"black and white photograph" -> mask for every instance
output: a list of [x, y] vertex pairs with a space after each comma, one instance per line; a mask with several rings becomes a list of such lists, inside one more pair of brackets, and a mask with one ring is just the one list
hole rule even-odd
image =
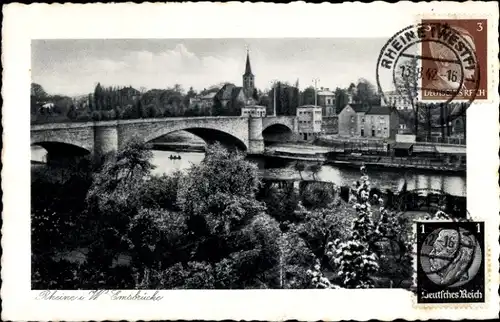
[[499, 225], [498, 173], [499, 117], [498, 4], [482, 2], [384, 3], [193, 3], [10, 4], [2, 7], [2, 287], [2, 320], [22, 321], [183, 320], [288, 321], [479, 319], [498, 317]]
[[[350, 288], [413, 288], [412, 221], [437, 215], [466, 219], [466, 103], [437, 104], [420, 101], [408, 91], [388, 88], [392, 84], [378, 84], [375, 73], [378, 58], [387, 38], [298, 38], [262, 39], [162, 39], [32, 40], [31, 127], [31, 233], [32, 265], [31, 286], [35, 289], [267, 289]], [[407, 71], [418, 64], [407, 59], [407, 70], [398, 76], [405, 85], [417, 74]]]

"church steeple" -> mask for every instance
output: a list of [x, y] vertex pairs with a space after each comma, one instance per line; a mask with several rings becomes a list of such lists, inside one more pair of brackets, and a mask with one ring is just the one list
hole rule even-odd
[[246, 63], [245, 72], [243, 75], [243, 90], [247, 98], [252, 98], [254, 95], [254, 89], [255, 91], [254, 82], [254, 75], [252, 74], [250, 61], [249, 52], [248, 48], [247, 47], [247, 52]]
[[245, 74], [243, 75], [253, 75], [251, 69], [250, 59], [249, 56], [249, 51], [247, 47], [247, 54], [246, 63]]

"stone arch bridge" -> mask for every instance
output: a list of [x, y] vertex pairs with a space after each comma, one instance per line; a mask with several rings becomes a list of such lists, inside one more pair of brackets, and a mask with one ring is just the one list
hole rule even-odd
[[297, 122], [294, 116], [278, 116], [276, 117], [255, 118], [239, 117], [192, 117], [125, 120], [74, 123], [59, 123], [31, 125], [31, 145], [40, 145], [48, 151], [48, 158], [89, 154], [97, 156], [119, 149], [128, 141], [133, 138], [148, 142], [164, 135], [177, 131], [183, 130], [197, 135], [208, 143], [217, 141], [226, 146], [236, 147], [251, 154], [264, 153], [264, 139], [266, 135], [274, 139], [288, 138], [297, 132]]

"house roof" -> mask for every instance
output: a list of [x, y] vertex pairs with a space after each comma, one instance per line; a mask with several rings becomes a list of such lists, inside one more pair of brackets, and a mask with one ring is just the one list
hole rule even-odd
[[350, 103], [352, 104], [348, 104], [341, 108], [339, 109], [341, 110], [336, 112], [339, 113], [346, 107], [349, 106], [357, 113], [361, 113], [365, 112], [369, 109], [369, 105], [365, 104], [357, 103]]
[[332, 92], [327, 90], [321, 90], [317, 92], [317, 95], [324, 96], [332, 96], [336, 94]]
[[213, 93], [209, 93], [200, 97], [200, 99], [213, 99], [217, 93], [215, 92], [211, 92]]
[[235, 85], [231, 84], [226, 84], [216, 93], [215, 97], [220, 100], [230, 100], [235, 98], [243, 91], [243, 87], [236, 87]]
[[414, 144], [413, 143], [401, 142], [397, 142], [393, 147], [393, 149], [401, 149], [408, 150], [413, 147]]
[[366, 111], [367, 116], [368, 115], [390, 115], [392, 112], [391, 108], [387, 106], [373, 105]]
[[139, 95], [140, 93], [140, 91], [130, 86], [126, 87], [125, 87], [119, 90], [122, 93], [127, 93], [133, 95]]

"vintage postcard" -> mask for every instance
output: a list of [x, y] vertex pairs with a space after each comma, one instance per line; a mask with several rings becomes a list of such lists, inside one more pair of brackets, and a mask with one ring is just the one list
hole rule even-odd
[[499, 317], [499, 151], [498, 4], [485, 2], [431, 3], [256, 4], [232, 3], [8, 5], [3, 7], [2, 52], [3, 77], [2, 226], [2, 319], [15, 321], [160, 320], [373, 320], [483, 319]]

